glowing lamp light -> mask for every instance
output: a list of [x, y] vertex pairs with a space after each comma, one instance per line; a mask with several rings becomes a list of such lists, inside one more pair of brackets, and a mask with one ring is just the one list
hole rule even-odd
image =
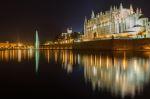
[[18, 43], [18, 46], [21, 47], [23, 45], [20, 43]]

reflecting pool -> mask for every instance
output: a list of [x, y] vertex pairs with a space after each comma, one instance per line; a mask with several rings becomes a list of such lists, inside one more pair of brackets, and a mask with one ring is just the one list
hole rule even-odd
[[21, 95], [19, 94], [33, 95], [38, 96], [38, 95], [58, 96], [58, 95], [66, 97], [71, 96], [98, 98], [137, 98], [150, 97], [149, 91], [150, 87], [150, 52], [129, 52], [125, 51], [109, 52], [93, 52], [83, 51], [59, 50], [35, 50], [29, 49], [31, 50], [8, 50], [0, 51], [0, 84], [1, 90], [0, 88], [1, 93], [6, 94]]

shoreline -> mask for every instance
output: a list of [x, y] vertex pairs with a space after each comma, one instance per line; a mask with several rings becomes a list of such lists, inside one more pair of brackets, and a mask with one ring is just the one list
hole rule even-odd
[[70, 43], [62, 44], [58, 44], [42, 45], [40, 46], [42, 50], [43, 49], [62, 50], [70, 50], [68, 49], [75, 50], [90, 50], [88, 51], [97, 50], [112, 51], [150, 51], [150, 38], [144, 38], [140, 39], [113, 39], [97, 40], [93, 41], [79, 42]]

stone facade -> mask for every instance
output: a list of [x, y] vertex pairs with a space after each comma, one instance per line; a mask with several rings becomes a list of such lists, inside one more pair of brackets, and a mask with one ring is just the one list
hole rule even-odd
[[128, 10], [126, 7], [125, 9], [121, 3], [119, 8], [115, 7], [110, 7], [110, 9], [109, 11], [101, 12], [96, 15], [95, 14], [93, 10], [92, 13], [92, 14], [90, 19], [85, 18], [84, 25], [84, 34], [83, 38], [85, 39], [102, 38], [105, 36], [106, 37], [112, 37], [112, 34], [129, 33], [138, 35], [139, 34], [142, 32], [148, 31], [149, 25], [148, 18], [143, 17], [142, 10], [137, 8], [135, 12], [131, 4]]

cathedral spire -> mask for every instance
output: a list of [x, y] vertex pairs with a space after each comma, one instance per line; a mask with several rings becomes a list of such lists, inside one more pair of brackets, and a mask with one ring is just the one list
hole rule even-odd
[[120, 4], [120, 10], [124, 9], [123, 8], [123, 6], [121, 2]]
[[95, 15], [93, 9], [92, 11], [91, 18], [95, 18]]
[[114, 12], [116, 9], [115, 5], [113, 8]]
[[136, 11], [137, 14], [139, 14], [139, 8], [137, 8]]
[[139, 13], [142, 14], [142, 11], [140, 7]]
[[133, 14], [134, 10], [133, 12], [133, 8], [131, 4], [130, 5], [130, 13]]
[[111, 5], [110, 7], [110, 11], [112, 11], [113, 10]]
[[84, 23], [87, 23], [87, 17], [85, 15], [85, 19]]

